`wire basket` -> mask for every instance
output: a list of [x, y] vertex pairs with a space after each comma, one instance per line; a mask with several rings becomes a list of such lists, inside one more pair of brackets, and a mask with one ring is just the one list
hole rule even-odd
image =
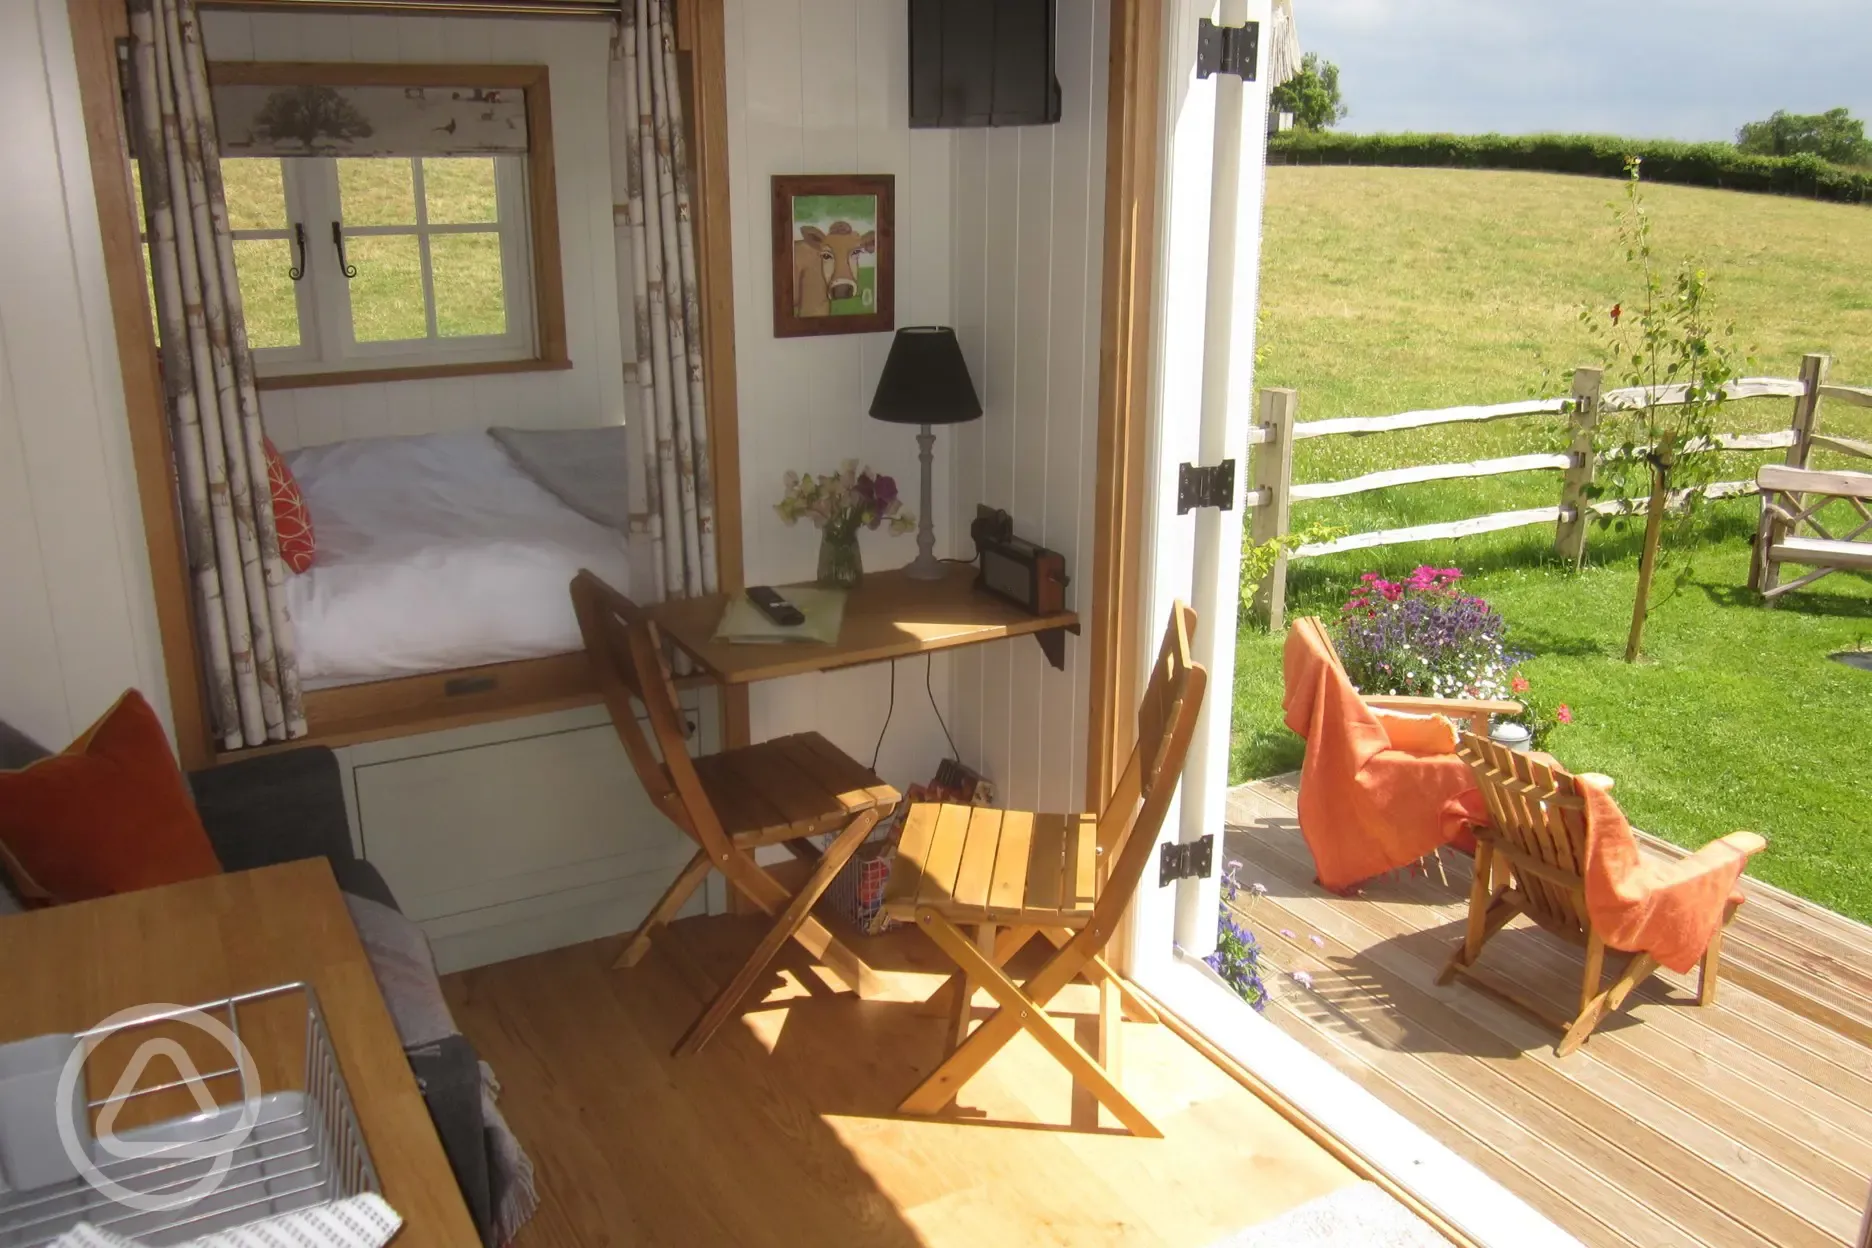
[[[382, 1191], [312, 986], [294, 983], [182, 1008], [170, 1008], [106, 1022], [73, 1038], [85, 1056], [70, 1110], [79, 1150], [88, 1153], [89, 1168], [72, 1161], [73, 1178], [0, 1193], [0, 1248], [39, 1248], [83, 1222], [152, 1245], [169, 1245], [304, 1208]], [[296, 994], [304, 1002], [304, 1086], [268, 1091], [249, 1052], [241, 1020], [265, 1002], [285, 1002]], [[190, 1014], [223, 1024], [238, 1044], [224, 1044], [234, 1064], [207, 1072], [186, 1072], [177, 1061], [177, 1079], [146, 1088], [134, 1086], [149, 1049], [173, 1054], [182, 1051], [160, 1029], [191, 1025]], [[147, 1113], [154, 1097], [192, 1092], [200, 1103], [208, 1086], [238, 1080], [240, 1099], [112, 1133], [119, 1146], [113, 1151], [91, 1137], [93, 1113], [100, 1125], [140, 1102]], [[121, 1046], [148, 1030], [125, 1070], [96, 1078], [100, 1045]], [[132, 1088], [85, 1101], [86, 1074], [93, 1089], [113, 1080]]]
[[880, 913], [896, 850], [896, 837], [868, 841], [859, 848], [840, 870], [824, 894], [825, 904], [859, 931], [873, 935], [891, 930], [899, 924]]

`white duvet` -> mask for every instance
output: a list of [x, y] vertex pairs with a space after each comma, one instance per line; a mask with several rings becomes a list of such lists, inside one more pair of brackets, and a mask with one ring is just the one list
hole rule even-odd
[[314, 528], [318, 554], [312, 568], [288, 579], [288, 592], [305, 688], [326, 687], [569, 652], [582, 647], [567, 587], [580, 567], [629, 592], [625, 537], [574, 512], [521, 472], [484, 431], [348, 441], [286, 453], [286, 460], [301, 488]]

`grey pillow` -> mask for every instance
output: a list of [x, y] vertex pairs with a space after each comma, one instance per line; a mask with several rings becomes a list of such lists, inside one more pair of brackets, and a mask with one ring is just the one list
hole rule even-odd
[[396, 910], [369, 899], [347, 894], [344, 898], [401, 1041], [406, 1049], [429, 1044], [458, 1032], [441, 990], [430, 948], [422, 929]]
[[0, 771], [18, 770], [52, 753], [4, 721], [0, 719]]

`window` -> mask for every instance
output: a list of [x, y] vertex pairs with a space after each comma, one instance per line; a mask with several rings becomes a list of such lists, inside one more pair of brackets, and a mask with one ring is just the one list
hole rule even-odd
[[532, 358], [535, 342], [530, 275], [525, 159], [513, 156], [468, 157], [228, 158], [223, 173], [250, 344], [260, 376]]
[[209, 66], [235, 265], [261, 389], [567, 366], [547, 71], [539, 66], [413, 66], [227, 63]]

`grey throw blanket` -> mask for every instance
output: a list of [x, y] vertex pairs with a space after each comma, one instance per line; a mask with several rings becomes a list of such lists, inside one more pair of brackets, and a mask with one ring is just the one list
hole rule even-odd
[[[345, 899], [404, 1049], [418, 1049], [459, 1033], [443, 996], [425, 933], [402, 913], [377, 902], [347, 894]], [[500, 1087], [486, 1061], [480, 1063], [482, 1118], [490, 1164], [495, 1240], [508, 1245], [537, 1209], [539, 1202], [532, 1162], [495, 1104]]]
[[621, 532], [628, 532], [630, 519], [627, 492], [628, 431], [621, 425], [598, 428], [555, 430], [526, 430], [508, 427], [492, 427], [487, 431], [518, 468], [570, 508], [593, 521]]

